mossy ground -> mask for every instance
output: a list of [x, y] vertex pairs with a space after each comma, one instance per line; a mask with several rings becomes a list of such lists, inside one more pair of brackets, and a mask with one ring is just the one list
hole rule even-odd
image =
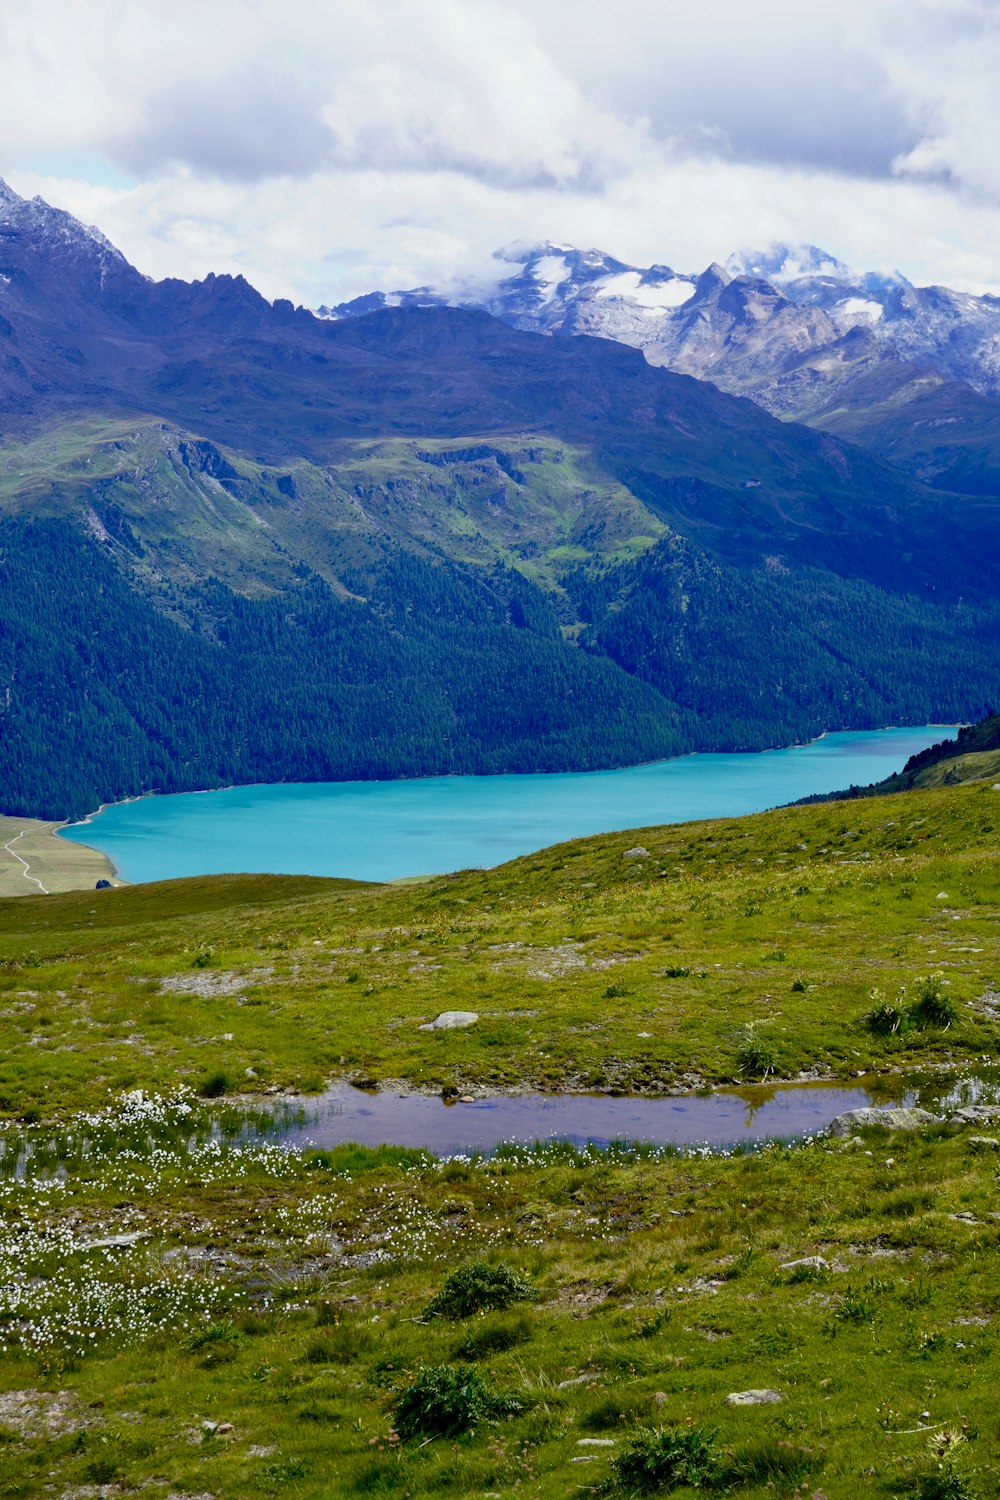
[[[822, 1140], [747, 1156], [679, 1157], [557, 1151], [443, 1165], [405, 1150], [288, 1155], [214, 1142], [186, 1116], [72, 1119], [130, 1088], [318, 1086], [332, 1074], [459, 1084], [669, 1088], [684, 1080], [733, 1078], [748, 1025], [766, 1039], [782, 1074], [867, 1072], [927, 1062], [956, 1066], [997, 1055], [995, 792], [969, 787], [600, 838], [554, 848], [500, 869], [396, 888], [244, 876], [9, 902], [0, 907], [0, 1015], [7, 1160], [18, 1157], [25, 1129], [37, 1152], [24, 1177], [3, 1184], [0, 1494], [216, 1496], [570, 1496], [593, 1491], [641, 1424], [717, 1426], [731, 1494], [904, 1497], [936, 1463], [928, 1444], [946, 1430], [964, 1436], [955, 1458], [970, 1494], [996, 1496], [1000, 1451], [995, 1340], [1000, 1294], [1000, 1156], [950, 1127], [852, 1145]], [[424, 1365], [466, 1365], [525, 1404], [522, 1414], [453, 1439], [392, 1441], [394, 1401]], [[485, 1258], [531, 1279], [536, 1298], [481, 1318], [424, 1320], [425, 1309], [455, 1266]], [[878, 1039], [861, 1024], [873, 986], [892, 996], [928, 972], [942, 974], [961, 1017], [953, 1026]], [[482, 1020], [466, 1032], [419, 1032], [419, 1023], [448, 1008], [476, 1009]], [[782, 1393], [776, 1405], [730, 1409], [725, 1395], [766, 1386]], [[817, 1254], [829, 1267], [783, 1270], [784, 1263]], [[46, 1153], [65, 1156], [65, 1180], [46, 1170]]]

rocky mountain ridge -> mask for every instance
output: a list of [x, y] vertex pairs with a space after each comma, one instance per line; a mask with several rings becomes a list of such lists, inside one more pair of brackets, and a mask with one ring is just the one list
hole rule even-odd
[[816, 247], [776, 246], [765, 252], [741, 252], [694, 275], [663, 265], [635, 267], [599, 251], [543, 242], [536, 246], [515, 245], [496, 252], [502, 275], [491, 289], [447, 295], [428, 287], [368, 295], [318, 312], [337, 319], [391, 306], [455, 305], [480, 307], [516, 327], [552, 334], [590, 333], [642, 348], [649, 362], [712, 381], [724, 389], [749, 396], [776, 414], [807, 418], [823, 410], [842, 381], [881, 365], [917, 364], [938, 380], [961, 381], [982, 395], [1000, 395], [1000, 298], [959, 293], [943, 286], [917, 287], [900, 274], [858, 273]]

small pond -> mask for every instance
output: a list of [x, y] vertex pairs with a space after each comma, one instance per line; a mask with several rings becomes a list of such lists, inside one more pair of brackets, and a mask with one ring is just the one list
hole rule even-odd
[[424, 1148], [438, 1157], [489, 1155], [500, 1149], [554, 1142], [600, 1148], [616, 1145], [690, 1149], [748, 1148], [770, 1140], [796, 1140], [823, 1130], [837, 1114], [851, 1108], [917, 1104], [941, 1115], [972, 1103], [1000, 1103], [1000, 1068], [960, 1076], [871, 1076], [848, 1083], [775, 1084], [656, 1098], [599, 1094], [552, 1095], [535, 1093], [446, 1100], [437, 1095], [368, 1091], [340, 1083], [318, 1098], [232, 1099], [215, 1107], [195, 1102], [183, 1092], [165, 1099], [134, 1093], [109, 1110], [62, 1125], [15, 1126], [0, 1138], [0, 1178], [59, 1179], [96, 1163], [155, 1172], [180, 1156], [212, 1165], [226, 1147], [329, 1148], [346, 1143]]
[[1000, 1075], [987, 1072], [960, 1079], [871, 1075], [850, 1084], [763, 1085], [709, 1093], [655, 1098], [598, 1094], [556, 1095], [533, 1093], [447, 1101], [437, 1096], [367, 1091], [340, 1084], [306, 1106], [305, 1119], [290, 1124], [284, 1138], [289, 1144], [328, 1147], [350, 1141], [368, 1145], [390, 1144], [423, 1147], [440, 1156], [493, 1151], [502, 1143], [559, 1140], [581, 1145], [625, 1140], [660, 1145], [721, 1147], [805, 1136], [825, 1128], [837, 1114], [853, 1108], [907, 1104], [944, 1112], [965, 1103], [1000, 1101]]

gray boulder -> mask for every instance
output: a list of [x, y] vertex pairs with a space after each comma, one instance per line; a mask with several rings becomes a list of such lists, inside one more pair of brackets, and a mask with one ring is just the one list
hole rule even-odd
[[418, 1029], [425, 1030], [437, 1030], [458, 1029], [470, 1026], [476, 1023], [479, 1019], [478, 1013], [462, 1011], [447, 1011], [440, 1014], [431, 1022], [422, 1024]]
[[838, 1137], [851, 1137], [858, 1129], [869, 1126], [879, 1126], [891, 1130], [916, 1131], [940, 1122], [940, 1118], [923, 1109], [898, 1107], [886, 1108], [865, 1107], [844, 1112], [833, 1119], [828, 1128], [831, 1135]]
[[727, 1407], [742, 1407], [775, 1404], [780, 1403], [783, 1399], [782, 1392], [770, 1389], [754, 1389], [746, 1391], [727, 1395], [724, 1402]]

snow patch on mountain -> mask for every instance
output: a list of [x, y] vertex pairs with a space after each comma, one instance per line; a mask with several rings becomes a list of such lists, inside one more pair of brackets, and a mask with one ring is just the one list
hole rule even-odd
[[884, 308], [880, 303], [860, 297], [849, 297], [836, 306], [835, 315], [839, 321], [843, 321], [847, 326], [853, 326], [857, 323], [867, 321], [875, 323], [882, 319], [884, 312]]
[[544, 301], [551, 302], [560, 286], [570, 279], [571, 273], [565, 257], [553, 254], [544, 256], [533, 263], [527, 268], [531, 277], [538, 285]]
[[693, 283], [685, 278], [675, 277], [659, 282], [647, 281], [638, 270], [629, 270], [603, 279], [596, 285], [596, 295], [601, 298], [616, 297], [627, 298], [636, 305], [653, 313], [679, 306], [690, 300], [695, 290]]

